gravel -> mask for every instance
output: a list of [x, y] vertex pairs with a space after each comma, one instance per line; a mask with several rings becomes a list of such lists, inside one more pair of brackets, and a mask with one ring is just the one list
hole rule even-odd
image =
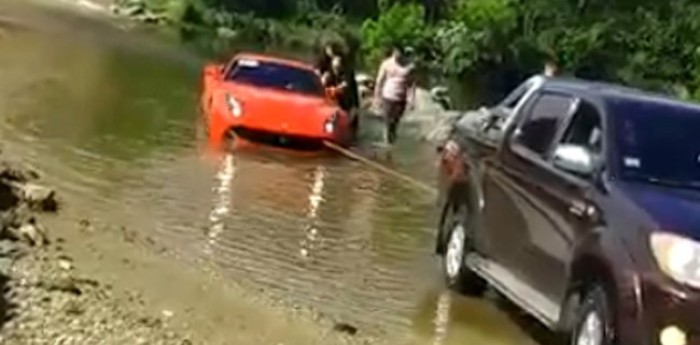
[[37, 174], [7, 162], [0, 162], [0, 223], [0, 344], [20, 344], [24, 345], [45, 344], [67, 345], [116, 344], [132, 345], [139, 344], [192, 344], [191, 340], [170, 328], [167, 323], [167, 317], [162, 315], [153, 316], [146, 313], [143, 308], [144, 302], [136, 295], [116, 295], [110, 287], [90, 278], [78, 275], [72, 259], [61, 253], [60, 247], [51, 244], [50, 235], [37, 219], [39, 212], [57, 212], [55, 192], [32, 182], [39, 178]]

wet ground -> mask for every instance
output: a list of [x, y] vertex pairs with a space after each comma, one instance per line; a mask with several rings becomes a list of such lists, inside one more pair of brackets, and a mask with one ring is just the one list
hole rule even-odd
[[[185, 265], [209, 264], [230, 281], [304, 308], [311, 308], [329, 318], [356, 326], [362, 332], [400, 344], [534, 344], [525, 328], [512, 321], [514, 313], [502, 311], [489, 302], [446, 293], [440, 283], [436, 260], [432, 255], [434, 196], [359, 163], [337, 155], [310, 156], [260, 149], [225, 155], [208, 153], [196, 126], [196, 103], [202, 59], [191, 52], [102, 21], [20, 6], [9, 0], [0, 4], [0, 133], [4, 152], [20, 157], [46, 174], [44, 179], [57, 188], [70, 206], [67, 214], [149, 231], [148, 235], [166, 246]], [[433, 181], [434, 163], [431, 149], [406, 136], [395, 152], [392, 167], [429, 184]], [[363, 130], [365, 154], [377, 132], [370, 122]]]

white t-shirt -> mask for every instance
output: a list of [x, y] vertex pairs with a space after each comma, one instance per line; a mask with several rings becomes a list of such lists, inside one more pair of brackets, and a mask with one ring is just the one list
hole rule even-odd
[[397, 101], [406, 101], [408, 90], [410, 85], [414, 66], [410, 64], [403, 66], [396, 62], [396, 60], [392, 57], [384, 61], [380, 67], [384, 72], [384, 80], [381, 91], [381, 97], [388, 100]]

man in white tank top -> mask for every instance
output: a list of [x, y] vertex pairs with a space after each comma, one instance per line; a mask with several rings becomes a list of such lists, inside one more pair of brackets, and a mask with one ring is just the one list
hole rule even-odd
[[386, 143], [391, 144], [395, 143], [398, 125], [405, 111], [407, 106], [412, 107], [415, 100], [414, 64], [408, 62], [404, 53], [398, 48], [394, 48], [390, 57], [383, 61], [379, 69], [375, 86], [375, 100], [381, 107], [381, 112], [385, 119], [386, 126], [385, 131], [385, 139]]

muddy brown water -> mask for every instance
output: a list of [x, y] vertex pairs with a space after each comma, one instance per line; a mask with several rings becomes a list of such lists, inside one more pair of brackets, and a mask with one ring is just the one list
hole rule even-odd
[[[207, 153], [202, 147], [196, 124], [196, 103], [202, 59], [191, 52], [144, 35], [117, 29], [120, 25], [7, 1], [0, 4], [0, 132], [4, 153], [20, 157], [43, 172], [46, 180], [56, 186], [67, 202], [67, 214], [106, 221], [141, 231], [169, 247], [186, 266], [207, 260], [228, 279], [304, 308], [310, 308], [332, 319], [356, 326], [362, 332], [408, 344], [533, 344], [526, 330], [511, 321], [512, 317], [489, 302], [446, 293], [440, 283], [436, 260], [432, 255], [434, 197], [355, 161], [336, 156], [309, 157], [264, 149], [224, 155]], [[407, 137], [395, 151], [393, 167], [427, 183], [433, 181], [434, 163], [432, 150]], [[372, 122], [364, 130], [364, 142], [372, 141]]]

